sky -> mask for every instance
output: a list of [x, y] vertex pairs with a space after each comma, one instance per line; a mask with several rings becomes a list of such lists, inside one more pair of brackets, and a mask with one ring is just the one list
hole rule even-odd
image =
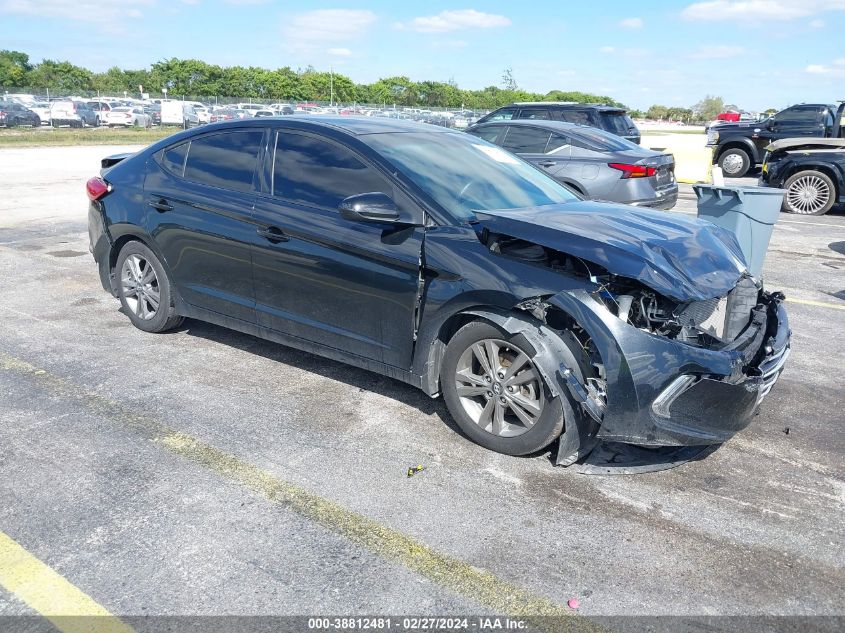
[[44, 58], [69, 61], [98, 72], [115, 65], [125, 68], [144, 68], [156, 61], [172, 57], [201, 59], [217, 65], [334, 69], [360, 83], [403, 74], [414, 80], [456, 81], [461, 87], [473, 89], [502, 84], [502, 73], [509, 66], [520, 88], [543, 93], [553, 89], [575, 90], [606, 95], [641, 110], [653, 104], [688, 107], [710, 93], [748, 110], [779, 108], [798, 102], [830, 102], [845, 98], [845, 0], [654, 0], [650, 2], [559, 0], [508, 1], [430, 0], [423, 2], [389, 0], [323, 1], [253, 0], [0, 0], [0, 48], [24, 51], [36, 62]]

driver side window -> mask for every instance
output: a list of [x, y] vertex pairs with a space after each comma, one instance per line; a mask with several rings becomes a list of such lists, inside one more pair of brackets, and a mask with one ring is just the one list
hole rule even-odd
[[297, 204], [336, 210], [343, 199], [356, 194], [378, 192], [393, 196], [393, 188], [382, 175], [359, 159], [352, 151], [343, 146], [313, 136], [280, 130], [277, 134], [273, 165], [272, 188], [273, 195]]

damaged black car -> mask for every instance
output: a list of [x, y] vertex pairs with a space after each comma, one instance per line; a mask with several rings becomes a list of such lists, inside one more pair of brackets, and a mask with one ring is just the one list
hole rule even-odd
[[748, 272], [734, 235], [703, 221], [618, 205], [587, 202], [528, 163], [494, 145], [463, 133], [393, 120], [288, 117], [284, 121], [256, 120], [218, 124], [173, 135], [135, 154], [104, 158], [101, 175], [88, 181], [90, 244], [104, 288], [118, 298], [131, 321], [143, 331], [160, 332], [177, 327], [185, 317], [204, 320], [390, 376], [442, 397], [463, 433], [486, 448], [515, 456], [535, 453], [558, 441], [557, 464], [572, 464], [603, 440], [650, 446], [702, 446], [722, 443], [748, 425], [777, 380], [789, 355], [790, 333], [781, 293], [767, 291]]

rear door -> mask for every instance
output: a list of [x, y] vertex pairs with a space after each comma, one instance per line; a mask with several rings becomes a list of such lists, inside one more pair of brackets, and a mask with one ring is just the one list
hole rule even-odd
[[256, 230], [252, 217], [258, 166], [267, 131], [261, 128], [250, 127], [200, 135], [160, 151], [148, 161], [145, 184], [146, 228], [154, 238], [172, 273], [174, 283], [184, 301], [195, 307], [248, 322], [255, 322], [254, 295], [252, 276], [251, 246]]
[[[280, 128], [274, 132], [268, 156], [265, 191], [257, 198], [255, 217], [260, 233], [253, 235], [254, 279], [259, 323], [267, 328], [406, 370], [410, 368], [419, 288], [423, 233], [421, 213], [373, 163], [347, 145], [319, 134]], [[391, 196], [408, 222], [405, 226], [351, 221], [340, 217], [338, 204], [349, 195], [379, 191]]]
[[551, 134], [550, 130], [526, 125], [509, 125], [501, 143], [504, 148], [541, 167], [550, 161], [546, 159], [545, 150]]

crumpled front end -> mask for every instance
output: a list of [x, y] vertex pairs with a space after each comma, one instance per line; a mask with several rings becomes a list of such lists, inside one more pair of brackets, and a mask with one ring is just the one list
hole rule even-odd
[[601, 359], [601, 387], [588, 389], [575, 384], [563, 365], [557, 378], [597, 426], [595, 438], [652, 446], [689, 446], [723, 443], [749, 424], [780, 375], [790, 351], [790, 332], [782, 295], [756, 291], [753, 305], [748, 305], [749, 293], [747, 288], [715, 301], [706, 306], [682, 305], [664, 317], [675, 327], [674, 336], [668, 336], [668, 325], [649, 331], [631, 323], [630, 313], [618, 314], [619, 309], [629, 307], [617, 296], [607, 303], [622, 303], [616, 314], [597, 296], [586, 291], [566, 291], [553, 296], [545, 301], [550, 313], [557, 308], [578, 323]]

